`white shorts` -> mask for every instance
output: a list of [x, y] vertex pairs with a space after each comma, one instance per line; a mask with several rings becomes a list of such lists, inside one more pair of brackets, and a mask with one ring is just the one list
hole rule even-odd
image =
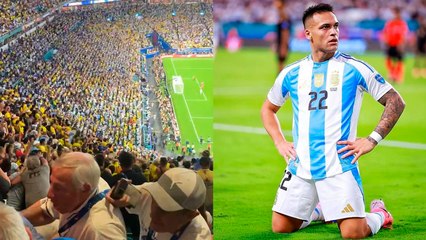
[[306, 221], [308, 221], [319, 200], [321, 203], [321, 208], [325, 217], [325, 221], [329, 221], [347, 218], [358, 217], [365, 217], [365, 206], [360, 176], [357, 167], [349, 171], [320, 180], [304, 179], [291, 174], [287, 169], [278, 189], [272, 210], [278, 213]]

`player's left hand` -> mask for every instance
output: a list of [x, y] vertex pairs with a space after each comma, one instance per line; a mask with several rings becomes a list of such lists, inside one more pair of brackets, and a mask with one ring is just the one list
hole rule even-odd
[[359, 138], [354, 141], [350, 141], [346, 140], [347, 141], [341, 141], [337, 142], [337, 144], [342, 145], [346, 145], [346, 146], [338, 150], [338, 153], [343, 153], [341, 152], [349, 151], [343, 155], [342, 158], [345, 158], [352, 155], [354, 156], [354, 158], [351, 162], [353, 165], [359, 158], [359, 157], [369, 152], [374, 149], [374, 147], [378, 144], [375, 144], [367, 139], [368, 138]]

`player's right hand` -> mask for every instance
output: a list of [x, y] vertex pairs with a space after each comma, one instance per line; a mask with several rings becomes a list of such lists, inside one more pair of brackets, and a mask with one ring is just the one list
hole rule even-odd
[[288, 164], [290, 160], [295, 160], [297, 155], [296, 152], [296, 151], [292, 142], [283, 142], [281, 143], [276, 145], [277, 148], [280, 154], [281, 155], [283, 156], [287, 164]]

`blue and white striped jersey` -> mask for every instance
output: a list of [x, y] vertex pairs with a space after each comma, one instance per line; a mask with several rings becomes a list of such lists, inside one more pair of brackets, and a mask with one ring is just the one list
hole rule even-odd
[[341, 140], [356, 140], [357, 124], [364, 91], [368, 92], [376, 101], [393, 87], [384, 80], [380, 74], [369, 65], [346, 54], [336, 52], [332, 58], [324, 62], [313, 62], [311, 55], [299, 61], [288, 66], [281, 71], [268, 95], [269, 102], [277, 106], [282, 106], [287, 98], [291, 98], [293, 113], [293, 128], [292, 132], [294, 145], [297, 153], [297, 158], [289, 163], [289, 172], [305, 179], [321, 179], [339, 174], [357, 167], [357, 164], [351, 164], [353, 155], [342, 160], [341, 156], [345, 153], [338, 154], [337, 150], [345, 146], [336, 144]]

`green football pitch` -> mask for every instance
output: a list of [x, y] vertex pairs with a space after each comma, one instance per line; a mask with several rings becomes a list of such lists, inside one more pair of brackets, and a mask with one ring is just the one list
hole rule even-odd
[[[214, 65], [214, 120], [215, 154], [214, 215], [214, 231], [216, 239], [341, 239], [337, 224], [315, 224], [298, 232], [289, 235], [275, 234], [271, 232], [271, 209], [277, 188], [285, 168], [285, 161], [280, 157], [268, 135], [264, 132], [260, 117], [260, 108], [277, 75], [277, 66], [274, 54], [267, 48], [247, 48], [235, 53], [229, 53], [222, 49], [218, 50]], [[426, 239], [426, 109], [425, 105], [426, 79], [415, 79], [411, 77], [412, 57], [407, 57], [406, 62], [405, 84], [394, 86], [402, 95], [406, 103], [405, 111], [393, 130], [372, 152], [362, 157], [359, 161], [367, 208], [372, 199], [382, 198], [394, 217], [394, 230], [382, 230], [373, 238], [382, 239]], [[367, 136], [374, 129], [380, 118], [383, 108], [380, 104], [374, 101], [370, 95], [365, 94], [358, 124], [358, 136]], [[380, 52], [354, 56], [369, 63], [386, 78], [383, 56]], [[291, 104], [286, 103], [278, 114], [284, 132], [291, 141], [290, 133], [292, 121]], [[307, 55], [293, 52], [288, 62], [292, 62]]]
[[[163, 63], [167, 78], [168, 89], [171, 96], [181, 135], [181, 144], [185, 144], [186, 141], [190, 141], [190, 145], [194, 144], [197, 156], [203, 150], [207, 149], [207, 142], [209, 138], [211, 142], [213, 138], [213, 58], [197, 58], [164, 58]], [[172, 85], [172, 76], [181, 76], [184, 84], [184, 90], [183, 94], [178, 94], [174, 93]], [[200, 92], [200, 86], [204, 84], [203, 92]], [[202, 137], [203, 143], [199, 143]]]

